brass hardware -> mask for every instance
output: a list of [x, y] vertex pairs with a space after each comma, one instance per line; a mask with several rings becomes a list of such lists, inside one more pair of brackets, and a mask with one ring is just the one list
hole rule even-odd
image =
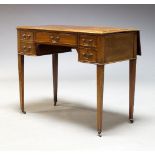
[[82, 41], [85, 42], [85, 39], [83, 37]]
[[23, 49], [24, 52], [29, 51], [33, 48], [30, 46], [26, 47], [24, 44]]
[[26, 35], [27, 34], [23, 34], [22, 36], [24, 40], [26, 39], [30, 39], [31, 37], [31, 35], [30, 34]]
[[83, 42], [83, 46], [92, 46], [93, 40], [94, 39], [88, 39], [90, 40], [86, 39], [83, 38], [82, 40]]
[[29, 34], [28, 33], [27, 38], [30, 38], [32, 36]]
[[83, 56], [87, 59], [91, 58], [93, 55], [92, 53], [83, 53]]
[[60, 38], [59, 36], [50, 36], [52, 44], [53, 43], [54, 45], [54, 43], [58, 43]]
[[50, 36], [51, 39], [55, 38], [53, 37], [55, 36]]
[[23, 46], [23, 50], [26, 51], [27, 50], [26, 46]]
[[53, 44], [59, 42], [57, 40], [53, 39], [52, 38], [52, 42]]
[[27, 50], [26, 46], [24, 44], [23, 49], [23, 51], [26, 52]]
[[58, 36], [56, 36], [57, 41], [59, 39], [61, 38]]
[[26, 39], [26, 34], [24, 34], [22, 35], [23, 39]]

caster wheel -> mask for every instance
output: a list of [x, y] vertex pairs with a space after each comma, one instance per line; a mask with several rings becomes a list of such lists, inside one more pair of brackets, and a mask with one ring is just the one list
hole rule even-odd
[[26, 112], [24, 111], [21, 112], [24, 114], [26, 114]]
[[130, 121], [130, 123], [134, 123], [134, 119], [129, 119]]
[[98, 136], [101, 137], [102, 137], [102, 132], [100, 131], [98, 131]]

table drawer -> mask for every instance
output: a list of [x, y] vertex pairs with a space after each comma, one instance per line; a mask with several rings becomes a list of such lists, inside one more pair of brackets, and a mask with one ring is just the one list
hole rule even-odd
[[97, 62], [97, 52], [95, 48], [90, 48], [80, 47], [79, 50], [79, 61], [84, 62]]
[[89, 47], [97, 47], [97, 36], [93, 35], [89, 35], [82, 34], [80, 35], [80, 39], [79, 43], [80, 41], [80, 46]]
[[20, 34], [20, 40], [25, 41], [33, 41], [33, 32], [29, 31], [21, 31]]
[[36, 54], [35, 45], [32, 43], [21, 42], [19, 46], [20, 46], [19, 49], [19, 53], [21, 53], [27, 55], [35, 55]]
[[72, 33], [64, 33], [66, 32], [62, 33], [56, 32], [51, 33], [47, 32], [36, 32], [36, 37], [35, 35], [36, 41], [37, 42], [46, 42], [52, 44], [56, 44], [69, 45], [73, 46], [77, 44], [77, 35]]

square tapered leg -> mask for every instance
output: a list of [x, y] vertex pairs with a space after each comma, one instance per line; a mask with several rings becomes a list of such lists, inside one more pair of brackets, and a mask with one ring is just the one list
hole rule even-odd
[[58, 53], [54, 53], [56, 54], [52, 54], [52, 58], [53, 72], [53, 85], [54, 99], [54, 106], [56, 106], [57, 101], [57, 97], [58, 83]]
[[18, 54], [18, 65], [19, 79], [19, 86], [20, 100], [20, 105], [21, 111], [25, 114], [26, 113], [24, 109], [24, 55], [22, 55]]
[[133, 118], [134, 106], [134, 101], [135, 87], [136, 73], [136, 59], [132, 59], [134, 60], [129, 60], [129, 119], [132, 124], [134, 120]]
[[97, 65], [97, 128], [98, 134], [101, 138], [102, 134], [102, 124], [103, 120], [102, 122], [103, 108], [103, 92], [104, 76], [104, 65]]

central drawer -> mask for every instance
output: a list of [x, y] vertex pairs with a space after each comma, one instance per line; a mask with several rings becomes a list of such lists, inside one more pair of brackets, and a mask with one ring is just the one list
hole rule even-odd
[[35, 39], [36, 42], [39, 43], [46, 43], [51, 44], [55, 45], [53, 44], [69, 45], [73, 46], [77, 45], [77, 35], [73, 33], [57, 32], [36, 32]]

